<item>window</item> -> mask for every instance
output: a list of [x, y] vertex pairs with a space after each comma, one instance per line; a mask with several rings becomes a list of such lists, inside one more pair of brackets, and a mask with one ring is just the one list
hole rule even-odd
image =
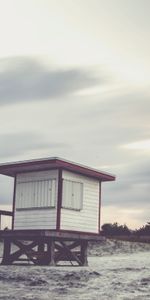
[[57, 180], [54, 179], [50, 180], [41, 180], [37, 181], [21, 182], [17, 183], [16, 194], [16, 209], [40, 208], [45, 207], [55, 207], [56, 199], [56, 181]]
[[83, 205], [83, 183], [67, 180], [63, 180], [63, 192], [62, 203], [62, 207], [65, 208], [76, 210], [81, 210]]

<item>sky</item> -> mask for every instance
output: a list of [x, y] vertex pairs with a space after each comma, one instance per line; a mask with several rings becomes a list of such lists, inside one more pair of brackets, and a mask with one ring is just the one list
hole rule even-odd
[[[150, 109], [150, 20], [149, 16], [150, 6], [149, 0], [26, 0], [0, 0], [0, 163], [28, 159], [57, 156], [93, 167], [116, 175], [116, 182], [103, 183], [102, 190], [102, 223], [115, 222], [126, 224], [131, 228], [137, 228], [147, 223], [150, 219], [150, 123], [149, 119]], [[5, 176], [0, 176], [0, 208], [12, 209], [13, 179]]]

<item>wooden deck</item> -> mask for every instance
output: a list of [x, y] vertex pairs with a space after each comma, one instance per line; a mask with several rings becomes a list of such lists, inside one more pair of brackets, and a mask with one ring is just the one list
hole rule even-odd
[[96, 241], [104, 240], [105, 238], [102, 236], [98, 234], [84, 233], [80, 233], [68, 231], [64, 231], [48, 230], [0, 230], [0, 238], [2, 238], [4, 239], [8, 237], [13, 238], [18, 238], [22, 240], [29, 238], [33, 238], [48, 237], [53, 237], [56, 239], [61, 239], [76, 240], [76, 239], [80, 240], [84, 240], [91, 241], [91, 240]]

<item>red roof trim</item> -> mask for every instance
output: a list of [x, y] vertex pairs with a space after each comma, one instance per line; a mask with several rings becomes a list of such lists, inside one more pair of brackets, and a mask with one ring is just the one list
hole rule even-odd
[[3, 164], [0, 165], [0, 174], [1, 174], [14, 177], [18, 173], [29, 172], [34, 171], [38, 171], [55, 168], [60, 168], [60, 167], [69, 171], [75, 172], [83, 175], [99, 179], [101, 181], [111, 181], [115, 180], [115, 176], [98, 170], [94, 169], [78, 164], [61, 159], [57, 158], [50, 158], [46, 159], [42, 159], [29, 161], [25, 161], [13, 163]]

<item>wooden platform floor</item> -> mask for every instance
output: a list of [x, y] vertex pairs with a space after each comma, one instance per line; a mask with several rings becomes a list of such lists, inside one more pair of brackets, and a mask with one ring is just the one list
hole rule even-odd
[[58, 239], [73, 240], [78, 240], [97, 241], [102, 241], [106, 239], [102, 236], [98, 234], [82, 233], [78, 233], [69, 231], [65, 231], [47, 230], [0, 230], [0, 238], [4, 239], [7, 238], [17, 238], [23, 240], [33, 238], [35, 239], [36, 237], [38, 238], [43, 237], [47, 238], [52, 237], [56, 240]]

